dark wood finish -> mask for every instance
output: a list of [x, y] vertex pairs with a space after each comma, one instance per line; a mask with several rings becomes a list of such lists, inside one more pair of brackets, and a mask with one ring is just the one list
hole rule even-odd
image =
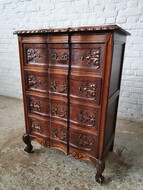
[[27, 103], [28, 107], [27, 108], [29, 113], [37, 113], [35, 114], [46, 116], [50, 115], [50, 111], [49, 100], [48, 98], [42, 98], [38, 96], [31, 96], [31, 95], [29, 96], [28, 94], [27, 99]]
[[91, 78], [92, 77], [71, 76], [70, 83], [70, 101], [74, 103], [74, 102], [77, 103], [84, 105], [89, 105], [93, 106], [98, 105], [100, 104], [100, 100], [101, 84], [101, 78], [95, 78], [97, 77]]
[[82, 152], [86, 152], [91, 155], [96, 156], [97, 156], [98, 150], [98, 136], [94, 135], [90, 133], [85, 132], [81, 132], [81, 129], [80, 131], [72, 129], [71, 127], [70, 129], [70, 135], [69, 142], [69, 146], [82, 151]]
[[37, 71], [33, 70], [35, 71], [31, 70], [26, 70], [25, 68], [25, 74], [24, 79], [25, 77], [25, 84], [26, 82], [25, 86], [27, 91], [31, 91], [40, 92], [47, 93], [47, 95], [49, 91], [48, 88], [49, 88], [48, 81], [48, 74], [45, 72], [41, 73], [43, 72], [40, 72], [40, 70]]
[[31, 152], [33, 148], [33, 145], [32, 147], [30, 137], [27, 133], [25, 134], [24, 134], [22, 138], [25, 144], [27, 145], [24, 150], [29, 153], [31, 153]]
[[96, 73], [101, 72], [99, 73], [103, 72], [104, 60], [104, 45], [99, 43], [97, 44], [72, 44], [71, 61], [71, 72], [74, 71], [80, 72], [84, 72], [86, 70], [88, 72], [92, 72]]
[[72, 102], [70, 105], [70, 112], [72, 113], [70, 117], [70, 128], [80, 129], [80, 127], [82, 131], [87, 131], [93, 133], [99, 132], [98, 131], [99, 125], [100, 119], [99, 121], [100, 115], [100, 109], [98, 108], [86, 106], [74, 104]]
[[24, 53], [24, 66], [30, 66], [28, 67], [32, 66], [33, 68], [33, 66], [42, 67], [40, 68], [44, 67], [48, 67], [49, 62], [48, 59], [48, 53], [47, 44], [25, 44], [23, 45]]
[[24, 150], [30, 153], [32, 149], [31, 141], [35, 140], [44, 146], [47, 146], [61, 150], [66, 154], [70, 154], [74, 157], [80, 159], [87, 160], [93, 164], [97, 169], [95, 178], [98, 183], [103, 183], [104, 177], [102, 176], [105, 166], [105, 160], [108, 152], [113, 150], [115, 131], [116, 120], [120, 89], [124, 53], [126, 37], [130, 33], [115, 25], [88, 27], [57, 29], [45, 29], [39, 30], [17, 31], [13, 33], [18, 34], [20, 57], [24, 108], [25, 114], [26, 134], [24, 134], [23, 139], [27, 146]]

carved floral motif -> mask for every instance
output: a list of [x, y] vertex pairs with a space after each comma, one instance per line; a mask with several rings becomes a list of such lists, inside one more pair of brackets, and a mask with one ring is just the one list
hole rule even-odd
[[66, 83], [64, 82], [63, 81], [60, 85], [60, 89], [57, 89], [57, 82], [55, 81], [51, 81], [50, 88], [51, 86], [51, 91], [63, 93], [64, 92], [67, 90]]
[[42, 57], [41, 53], [38, 52], [38, 50], [32, 48], [28, 48], [26, 51], [27, 62], [29, 63], [30, 62], [35, 62], [35, 58], [39, 58]]
[[51, 56], [53, 60], [57, 61], [58, 60], [58, 56], [56, 52], [54, 52], [54, 54], [53, 52]]
[[80, 55], [79, 58], [81, 61], [86, 61], [87, 65], [91, 67], [92, 66], [94, 66], [95, 70], [96, 69], [100, 68], [100, 57], [101, 51], [99, 48], [95, 50], [89, 50], [83, 53], [83, 55]]
[[39, 101], [35, 101], [32, 99], [30, 99], [30, 108], [34, 108], [34, 110], [37, 109], [35, 110], [41, 112], [41, 102]]
[[94, 83], [84, 82], [86, 83], [82, 83], [81, 85], [78, 89], [79, 92], [83, 95], [88, 98], [90, 98], [94, 100], [96, 100], [96, 90], [98, 86], [96, 82]]
[[89, 127], [94, 127], [96, 124], [95, 115], [90, 115], [86, 112], [88, 111], [83, 110], [82, 109], [78, 115], [78, 119], [79, 123], [86, 125]]
[[39, 121], [35, 119], [32, 120], [31, 118], [31, 127], [33, 131], [36, 131], [41, 134], [42, 132], [42, 126], [40, 122], [41, 121]]
[[67, 111], [63, 108], [61, 110], [57, 110], [59, 109], [55, 106], [52, 106], [51, 111], [51, 115], [57, 116], [63, 118], [67, 115]]
[[59, 132], [61, 133], [59, 133], [57, 129], [53, 128], [52, 131], [53, 134], [55, 139], [64, 140], [66, 140], [67, 136], [65, 132], [63, 130]]
[[78, 159], [81, 159], [82, 157], [82, 155], [80, 153], [76, 152], [73, 150], [71, 152], [72, 156]]
[[59, 57], [57, 53], [55, 52], [51, 54], [52, 59], [55, 61], [59, 62], [68, 61], [69, 57], [68, 53], [64, 52], [62, 55], [62, 59], [59, 59]]
[[31, 88], [36, 88], [40, 86], [41, 84], [42, 86], [42, 81], [37, 78], [34, 74], [28, 74], [28, 86]]
[[79, 136], [79, 140], [78, 138], [79, 142], [79, 146], [92, 146], [93, 144], [93, 139], [92, 139], [89, 137], [85, 135], [81, 134]]

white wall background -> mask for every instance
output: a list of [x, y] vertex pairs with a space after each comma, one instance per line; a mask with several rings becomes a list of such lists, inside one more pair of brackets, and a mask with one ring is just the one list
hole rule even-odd
[[124, 63], [122, 82], [120, 103], [119, 106], [119, 117], [123, 117], [138, 121], [143, 121], [143, 0], [0, 0], [0, 94], [13, 97], [22, 98], [21, 85], [18, 50], [17, 37], [13, 35], [13, 30], [28, 29], [33, 29], [62, 27], [81, 26], [90, 26], [108, 24], [117, 24], [131, 33], [131, 36], [127, 38], [127, 42]]

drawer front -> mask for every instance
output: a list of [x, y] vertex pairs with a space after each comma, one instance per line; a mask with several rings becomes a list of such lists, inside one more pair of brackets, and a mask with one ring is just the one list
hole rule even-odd
[[40, 118], [42, 119], [38, 119], [35, 117], [29, 117], [28, 120], [29, 130], [31, 135], [32, 134], [42, 136], [49, 137], [50, 131], [50, 127], [49, 129], [50, 124], [48, 120], [44, 119]]
[[50, 69], [68, 69], [69, 63], [69, 53], [68, 44], [50, 44], [49, 47], [49, 63]]
[[67, 128], [63, 127], [62, 125], [58, 125], [53, 123], [52, 122], [50, 127], [51, 141], [52, 139], [58, 141], [60, 141], [62, 143], [67, 143]]
[[34, 113], [45, 116], [49, 116], [50, 112], [49, 102], [48, 98], [44, 98], [33, 96], [27, 96], [28, 112], [30, 113]]
[[51, 122], [54, 123], [60, 124], [65, 126], [66, 128], [67, 126], [68, 110], [67, 103], [68, 102], [54, 100], [50, 99], [50, 108]]
[[99, 118], [100, 113], [98, 108], [94, 108], [80, 105], [75, 104], [71, 104], [70, 107], [70, 128], [75, 128], [79, 129], [83, 130], [82, 129], [94, 131], [98, 131], [99, 121], [100, 123], [100, 116]]
[[63, 127], [62, 125], [51, 123], [50, 128], [50, 143], [51, 147], [61, 150], [66, 154], [67, 154], [67, 138], [68, 140], [67, 133], [67, 128]]
[[90, 154], [93, 154], [95, 156], [97, 155], [98, 141], [98, 137], [95, 135], [94, 135], [87, 133], [83, 133], [83, 132], [71, 129], [70, 128], [70, 132], [69, 143], [71, 148], [75, 148], [82, 151], [86, 152]]
[[99, 78], [84, 77], [76, 76], [72, 76], [70, 82], [70, 100], [71, 102], [85, 105], [89, 105], [93, 106], [101, 104], [100, 103], [101, 85], [101, 79]]
[[24, 65], [27, 66], [33, 66], [31, 65], [43, 67], [48, 67], [48, 45], [46, 44], [25, 44], [23, 45], [24, 53]]
[[37, 72], [29, 71], [25, 71], [25, 76], [26, 86], [26, 90], [30, 90], [40, 92], [48, 93], [48, 74], [46, 73]]
[[105, 43], [106, 39], [106, 35], [103, 33], [104, 34], [99, 33], [101, 34], [93, 33], [89, 32], [91, 33], [86, 32], [86, 34], [84, 33], [77, 34], [79, 33], [72, 34], [71, 39], [71, 43]]
[[56, 117], [63, 119], [67, 119], [67, 107], [66, 102], [57, 101], [53, 100], [50, 100], [51, 110], [51, 116]]
[[47, 43], [56, 44], [60, 43], [58, 44], [63, 43], [68, 43], [69, 39], [69, 37], [67, 33], [61, 34], [63, 33], [59, 34], [58, 33], [56, 34], [57, 33], [54, 34], [50, 33], [47, 38]]
[[72, 72], [77, 71], [94, 72], [101, 73], [103, 71], [104, 61], [104, 45], [102, 44], [74, 44], [72, 45], [71, 58], [71, 70]]
[[52, 75], [50, 72], [49, 83], [49, 97], [52, 98], [59, 100], [62, 99], [60, 100], [64, 99], [62, 100], [67, 100], [68, 84], [67, 75], [55, 74], [53, 73]]

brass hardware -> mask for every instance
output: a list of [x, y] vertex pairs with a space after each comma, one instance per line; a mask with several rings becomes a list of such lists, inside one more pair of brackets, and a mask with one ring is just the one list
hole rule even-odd
[[[62, 111], [59, 111], [57, 107], [56, 106], [52, 106], [51, 110], [51, 114], [55, 116], [61, 117], [62, 118], [66, 116], [67, 112], [63, 107], [61, 110]], [[61, 112], [61, 114], [60, 114], [57, 112]]]
[[65, 132], [63, 131], [61, 131], [61, 138], [58, 137], [58, 130], [53, 128], [52, 131], [55, 139], [63, 140], [67, 139], [65, 138], [67, 137]]
[[61, 140], [65, 140], [67, 137], [66, 133], [63, 131], [62, 130], [61, 135], [62, 136]]
[[54, 54], [53, 52], [51, 56], [53, 60], [59, 62], [68, 61], [69, 57], [68, 53], [64, 52], [62, 55], [62, 59], [58, 59], [58, 55], [55, 51]]
[[53, 106], [52, 107], [51, 111], [52, 115], [55, 115], [56, 116], [58, 111], [57, 107]]
[[62, 54], [62, 60], [63, 60], [67, 61], [69, 57], [68, 53], [63, 52], [65, 53]]
[[57, 139], [58, 138], [57, 134], [58, 136], [58, 131], [57, 130], [53, 128], [52, 131], [55, 139], [56, 138]]
[[57, 86], [57, 82], [55, 81], [51, 81], [51, 89], [52, 91], [62, 93], [66, 91], [67, 87], [65, 82], [63, 82], [60, 84], [60, 88], [58, 91]]
[[52, 53], [51, 57], [52, 57], [53, 60], [58, 61], [58, 56], [56, 52]]

